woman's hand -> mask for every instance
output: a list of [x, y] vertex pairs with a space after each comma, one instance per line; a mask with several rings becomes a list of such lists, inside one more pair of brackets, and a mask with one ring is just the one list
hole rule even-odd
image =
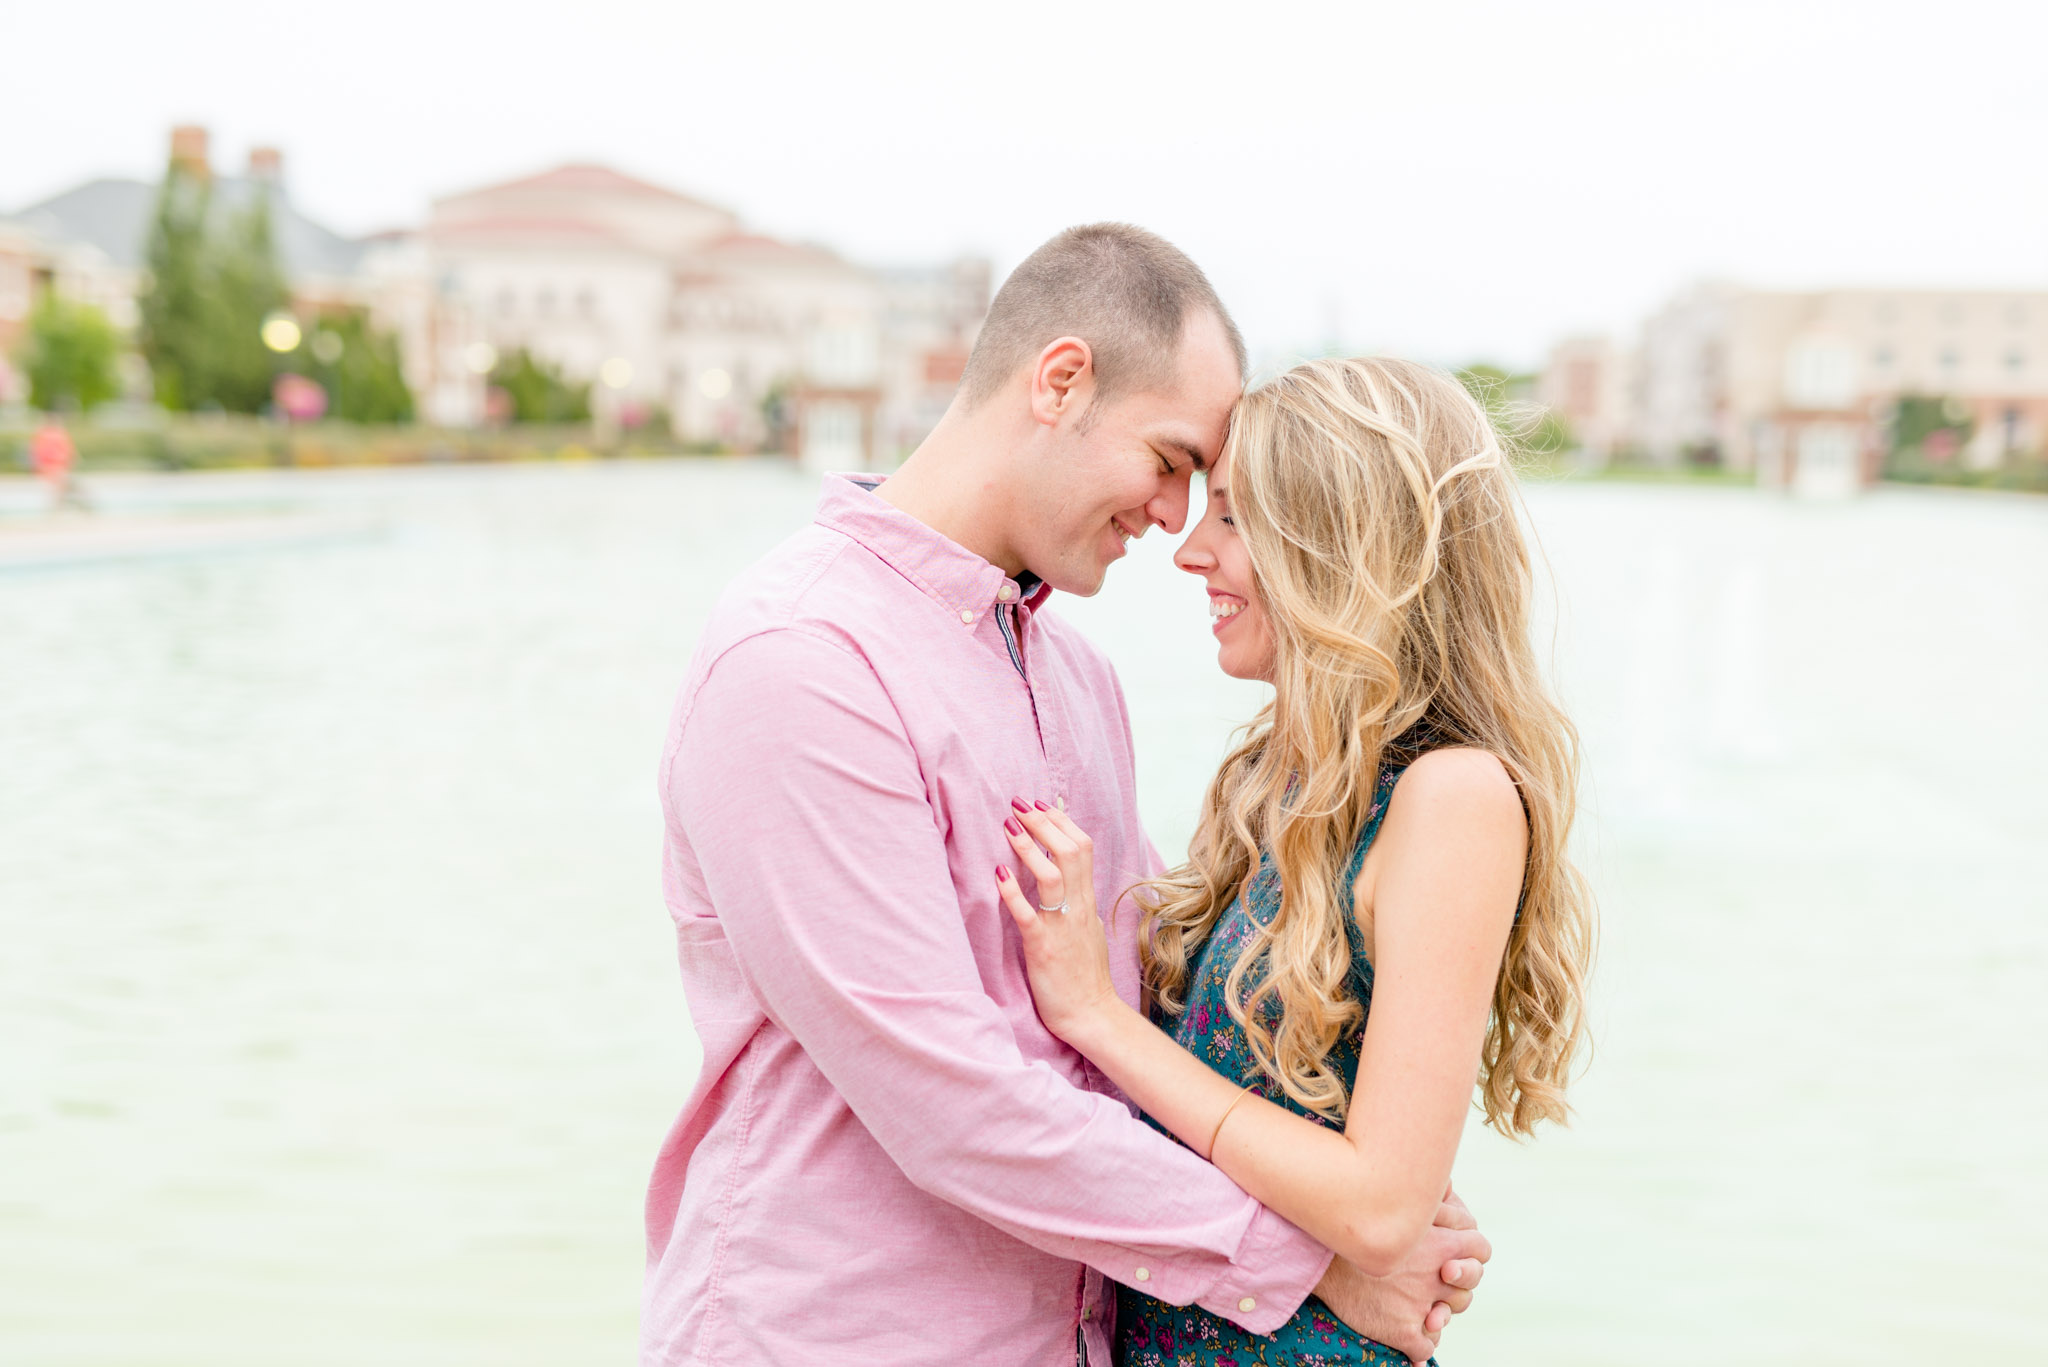
[[1116, 1011], [1130, 1009], [1117, 997], [1110, 975], [1106, 934], [1095, 905], [1091, 839], [1065, 814], [1040, 801], [1031, 805], [1012, 799], [1013, 815], [1005, 821], [1005, 833], [1024, 870], [1036, 881], [1036, 901], [1026, 894], [1017, 876], [1007, 866], [999, 866], [995, 876], [1004, 903], [1019, 928], [1032, 992], [1042, 1020], [1053, 1034], [1084, 1053], [1091, 1028]]

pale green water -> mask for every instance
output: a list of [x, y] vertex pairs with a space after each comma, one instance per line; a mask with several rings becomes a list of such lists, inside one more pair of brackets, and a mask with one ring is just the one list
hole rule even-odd
[[[13, 1364], [621, 1364], [632, 1357], [643, 1176], [697, 1062], [658, 896], [654, 762], [668, 702], [709, 599], [727, 574], [807, 517], [813, 485], [782, 467], [684, 464], [102, 482], [108, 503], [315, 506], [365, 530], [313, 546], [0, 575], [0, 1338], [0, 1363]], [[1499, 1249], [1479, 1306], [1446, 1340], [1447, 1363], [2020, 1362], [2048, 1357], [2048, 1112], [2040, 1050], [2048, 1032], [2048, 596], [2048, 502], [1889, 492], [1846, 506], [1804, 506], [1746, 492], [1567, 486], [1532, 493], [1564, 603], [1558, 674], [1588, 743], [1587, 859], [1606, 912], [1596, 1057], [1575, 1129], [1519, 1148], [1474, 1131], [1459, 1180]], [[1215, 675], [1202, 603], [1150, 542], [1074, 615], [1116, 656], [1135, 709], [1147, 819], [1164, 849], [1184, 838], [1206, 771], [1258, 692]], [[20, 483], [0, 487], [0, 507], [33, 501]]]

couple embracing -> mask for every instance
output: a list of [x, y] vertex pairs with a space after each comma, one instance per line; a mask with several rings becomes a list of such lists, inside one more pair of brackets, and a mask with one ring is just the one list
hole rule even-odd
[[[722, 595], [689, 668], [663, 753], [664, 887], [704, 1066], [661, 1152], [649, 1194], [642, 1367], [838, 1364], [1028, 1367], [1421, 1362], [1471, 1299], [1491, 1250], [1450, 1181], [1474, 1086], [1490, 1123], [1515, 1135], [1557, 1118], [1580, 1032], [1591, 910], [1564, 849], [1575, 797], [1575, 733], [1541, 682], [1528, 639], [1530, 575], [1510, 469], [1486, 415], [1451, 377], [1399, 360], [1316, 360], [1245, 394], [1243, 342], [1202, 271], [1166, 241], [1121, 224], [1065, 231], [1024, 261], [996, 295], [953, 405], [895, 475], [827, 478], [814, 521], [738, 578]], [[1127, 705], [1106, 658], [1057, 615], [1057, 593], [1094, 594], [1130, 539], [1195, 521], [1174, 560], [1207, 587], [1221, 668], [1274, 689], [1209, 786], [1191, 850], [1168, 868], [1140, 827]]]

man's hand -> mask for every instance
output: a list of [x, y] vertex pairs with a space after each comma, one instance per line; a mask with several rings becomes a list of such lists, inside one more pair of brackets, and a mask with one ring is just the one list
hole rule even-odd
[[1314, 1293], [1354, 1331], [1403, 1353], [1418, 1367], [1429, 1359], [1452, 1315], [1468, 1309], [1492, 1250], [1463, 1201], [1448, 1186], [1434, 1224], [1394, 1273], [1384, 1278], [1369, 1277], [1342, 1259], [1335, 1259]]

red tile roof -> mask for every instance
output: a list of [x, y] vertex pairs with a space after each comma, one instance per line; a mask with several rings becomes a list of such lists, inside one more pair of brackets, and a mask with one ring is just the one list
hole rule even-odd
[[447, 198], [460, 199], [515, 190], [556, 190], [577, 192], [622, 194], [663, 199], [672, 202], [692, 205], [723, 213], [727, 211], [706, 201], [685, 195], [597, 164], [570, 163], [531, 175], [463, 191]]
[[576, 239], [613, 244], [621, 243], [620, 236], [609, 227], [586, 219], [564, 216], [494, 215], [474, 218], [460, 217], [436, 223], [430, 231], [437, 238], [470, 237]]

